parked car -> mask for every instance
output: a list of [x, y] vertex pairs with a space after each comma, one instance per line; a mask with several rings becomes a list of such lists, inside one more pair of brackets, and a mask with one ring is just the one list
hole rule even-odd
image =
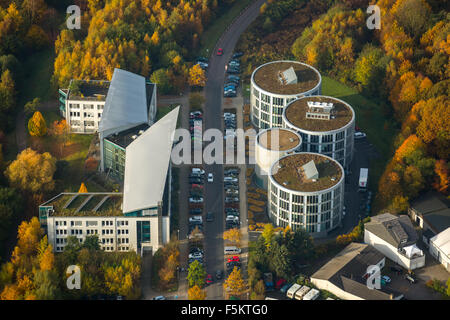
[[416, 280], [415, 276], [412, 275], [407, 273], [405, 276], [405, 279], [409, 281], [411, 283], [415, 283], [417, 282], [417, 278]]
[[200, 57], [202, 56], [198, 57], [197, 57], [196, 61], [199, 62], [201, 62], [208, 63], [208, 59], [205, 57]]
[[206, 277], [206, 284], [212, 284], [213, 282], [213, 278], [211, 274], [208, 274]]
[[209, 173], [208, 176], [208, 182], [211, 183], [213, 182], [213, 173]]
[[215, 275], [217, 280], [219, 280], [223, 278], [223, 271], [221, 270], [217, 270]]
[[391, 282], [391, 278], [389, 276], [385, 275], [381, 277], [381, 280], [385, 282], [386, 284]]
[[190, 203], [203, 203], [203, 197], [196, 198], [190, 197], [189, 200]]
[[227, 78], [229, 80], [235, 80], [240, 81], [240, 77], [235, 75], [228, 75]]
[[223, 54], [223, 48], [218, 48], [217, 53], [218, 56], [222, 56]]
[[366, 134], [362, 132], [355, 132], [354, 134], [354, 138], [357, 139], [361, 139], [366, 137]]
[[244, 55], [244, 53], [242, 52], [237, 52], [233, 54], [232, 58], [238, 58]]
[[202, 216], [195, 216], [193, 217], [189, 217], [189, 222], [202, 222]]
[[197, 252], [189, 254], [188, 258], [191, 259], [203, 258], [203, 254], [200, 252]]
[[229, 91], [224, 93], [224, 97], [236, 97], [236, 95], [237, 95], [235, 91], [233, 92], [234, 91]]
[[400, 274], [402, 273], [402, 269], [400, 267], [396, 266], [391, 266], [390, 269], [392, 271], [398, 273], [396, 274]]
[[192, 208], [194, 209], [190, 209], [189, 212], [190, 215], [198, 215], [202, 214], [203, 210], [200, 208]]
[[212, 212], [208, 212], [206, 216], [206, 221], [208, 222], [212, 222], [214, 220], [214, 216]]
[[151, 300], [165, 300], [167, 299], [163, 296], [158, 296], [156, 297], [155, 297]]
[[234, 256], [230, 258], [229, 257], [227, 261], [228, 263], [233, 262], [240, 262], [240, 260], [239, 256]]

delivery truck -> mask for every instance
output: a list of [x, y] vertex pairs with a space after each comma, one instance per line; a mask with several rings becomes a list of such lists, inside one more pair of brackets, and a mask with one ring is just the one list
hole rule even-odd
[[358, 191], [363, 192], [364, 192], [367, 190], [368, 174], [368, 168], [361, 168], [360, 170], [359, 183], [359, 187]]

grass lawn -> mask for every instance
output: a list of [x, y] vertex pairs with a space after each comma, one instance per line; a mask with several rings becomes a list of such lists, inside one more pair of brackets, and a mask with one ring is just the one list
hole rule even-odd
[[199, 52], [200, 55], [207, 57], [211, 54], [214, 47], [217, 42], [226, 29], [231, 23], [247, 5], [251, 3], [254, 0], [238, 0], [233, 5], [224, 12], [221, 12], [219, 17], [207, 28], [201, 36], [200, 43], [201, 41], [201, 48]]
[[383, 114], [380, 106], [377, 102], [358, 93], [358, 91], [326, 76], [322, 76], [322, 94], [338, 98], [349, 103], [355, 111], [356, 115], [356, 124], [361, 130], [367, 134], [367, 139], [374, 145], [381, 155], [381, 161], [372, 162], [371, 167], [369, 180], [371, 189], [376, 190], [379, 178], [384, 170], [386, 163], [391, 157], [393, 152], [392, 147], [394, 138], [397, 133], [393, 121], [385, 118]]

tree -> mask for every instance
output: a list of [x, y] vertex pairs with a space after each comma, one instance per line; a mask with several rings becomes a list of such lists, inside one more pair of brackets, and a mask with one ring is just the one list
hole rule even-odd
[[33, 114], [39, 109], [41, 105], [41, 101], [39, 97], [35, 98], [31, 101], [27, 102], [24, 107], [24, 110], [26, 114]]
[[61, 121], [56, 120], [53, 122], [50, 128], [49, 133], [57, 138], [59, 144], [61, 145], [60, 152], [61, 158], [63, 155], [63, 149], [65, 146], [68, 138], [69, 132], [69, 127], [65, 119], [59, 120]]
[[253, 289], [253, 291], [250, 296], [251, 300], [264, 300], [265, 296], [265, 287], [264, 282], [262, 279], [258, 281]]
[[199, 286], [195, 285], [194, 286], [188, 289], [188, 300], [205, 300], [206, 298], [206, 291], [201, 289]]
[[83, 243], [83, 248], [87, 248], [86, 249], [95, 251], [100, 250], [100, 247], [98, 235], [89, 235], [88, 237], [87, 235]]
[[224, 240], [227, 240], [238, 246], [240, 245], [241, 238], [241, 234], [239, 229], [237, 228], [231, 228], [233, 229], [229, 229], [224, 232], [223, 237]]
[[272, 244], [271, 251], [271, 255], [272, 259], [270, 261], [271, 267], [275, 272], [278, 277], [286, 278], [290, 275], [292, 268], [292, 263], [289, 252], [284, 244], [280, 246], [276, 241]]
[[224, 282], [224, 287], [228, 295], [235, 296], [240, 296], [245, 293], [247, 287], [241, 273], [241, 270], [236, 267], [235, 266], [233, 270], [228, 277]]
[[435, 162], [435, 171], [436, 177], [435, 182], [433, 186], [436, 190], [445, 194], [448, 194], [450, 182], [449, 171], [449, 166], [447, 162], [442, 159]]
[[85, 182], [82, 182], [80, 187], [78, 193], [87, 193], [88, 191], [84, 183]]
[[196, 285], [202, 288], [204, 286], [205, 282], [206, 272], [202, 264], [201, 264], [196, 260], [189, 265], [187, 278], [189, 286], [192, 287]]
[[171, 83], [169, 78], [167, 69], [158, 69], [151, 75], [150, 80], [152, 83], [156, 83], [158, 85], [158, 89], [162, 94], [166, 94], [170, 93], [173, 89], [173, 87]]
[[398, 21], [405, 31], [415, 38], [418, 38], [426, 31], [430, 21], [429, 18], [432, 12], [430, 6], [423, 0], [397, 0], [392, 9], [392, 11], [396, 17]]
[[45, 120], [42, 115], [39, 111], [36, 111], [30, 119], [28, 123], [28, 127], [29, 133], [32, 136], [42, 137], [43, 136], [47, 133], [47, 128]]
[[42, 300], [55, 300], [60, 298], [60, 290], [58, 286], [59, 282], [58, 277], [56, 273], [57, 272], [50, 270], [41, 271], [36, 272], [34, 282], [36, 287], [35, 294], [37, 299]]
[[274, 237], [274, 228], [272, 224], [268, 223], [269, 224], [265, 224], [264, 229], [262, 233], [262, 237], [264, 240], [264, 241], [266, 248], [270, 248], [272, 241]]
[[11, 185], [19, 189], [33, 193], [42, 192], [47, 192], [53, 190], [55, 183], [53, 179], [53, 176], [56, 170], [56, 159], [52, 157], [48, 152], [41, 154], [29, 148], [21, 152], [13, 162], [6, 169], [5, 174], [8, 178]]
[[206, 77], [205, 72], [201, 67], [201, 66], [197, 64], [190, 68], [189, 71], [189, 77], [188, 82], [189, 80], [189, 85], [193, 86], [204, 87], [206, 84]]
[[202, 107], [205, 101], [205, 99], [203, 95], [201, 93], [197, 92], [191, 92], [189, 98], [189, 105], [191, 110], [201, 110]]
[[0, 111], [6, 112], [10, 110], [15, 106], [16, 102], [16, 96], [15, 83], [12, 76], [11, 72], [7, 69], [7, 70], [3, 71], [1, 75], [0, 82]]

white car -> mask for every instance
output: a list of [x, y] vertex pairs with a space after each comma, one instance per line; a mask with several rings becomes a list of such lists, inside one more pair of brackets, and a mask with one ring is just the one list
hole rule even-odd
[[213, 182], [213, 175], [214, 174], [210, 173], [208, 175], [208, 182], [211, 183]]
[[203, 258], [203, 254], [200, 252], [197, 252], [189, 254], [189, 259], [196, 259]]
[[202, 217], [200, 216], [193, 216], [195, 217], [190, 217], [189, 220], [189, 222], [198, 222], [202, 223]]
[[355, 132], [354, 134], [354, 138], [357, 139], [361, 139], [366, 137], [366, 134], [362, 132]]
[[224, 177], [224, 182], [236, 182], [238, 181], [237, 178], [229, 177]]

